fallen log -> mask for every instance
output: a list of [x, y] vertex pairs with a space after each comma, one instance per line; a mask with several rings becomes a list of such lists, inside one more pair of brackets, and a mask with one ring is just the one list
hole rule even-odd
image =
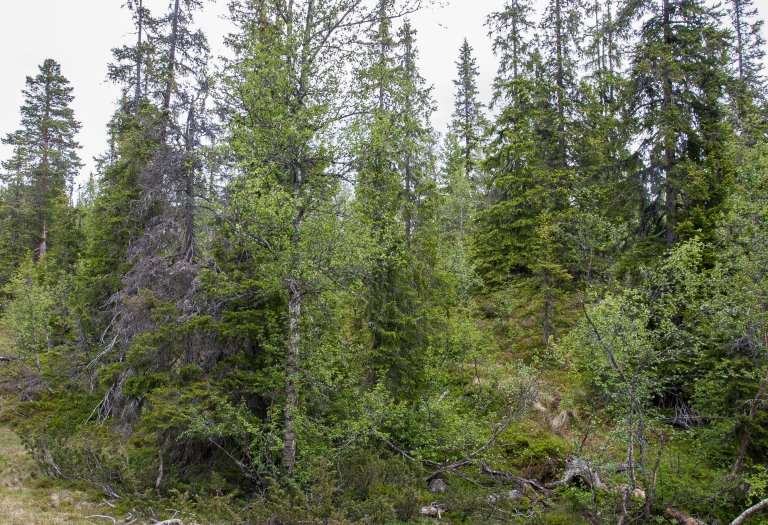
[[10, 362], [18, 360], [18, 358], [17, 357], [9, 356], [0, 356], [0, 362]]
[[559, 480], [545, 485], [549, 489], [553, 489], [563, 485], [572, 483], [576, 478], [580, 478], [588, 485], [590, 489], [595, 489], [608, 490], [607, 485], [600, 480], [599, 472], [595, 469], [589, 466], [585, 461], [577, 459], [571, 459], [566, 461], [567, 470], [563, 478]]

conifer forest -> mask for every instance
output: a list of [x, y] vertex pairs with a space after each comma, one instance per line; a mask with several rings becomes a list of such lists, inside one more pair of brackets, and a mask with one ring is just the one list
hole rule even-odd
[[[226, 57], [216, 57], [197, 14], [212, 0], [169, 0], [149, 9], [146, 0], [126, 0], [123, 13], [134, 24], [130, 43], [112, 50], [111, 64], [95, 64], [122, 93], [105, 133], [108, 145], [88, 177], [77, 136], [82, 124], [71, 105], [79, 91], [53, 57], [28, 72], [18, 123], [3, 122], [0, 179], [0, 425], [18, 435], [41, 487], [73, 487], [99, 505], [82, 523], [123, 524], [608, 524], [753, 525], [768, 524], [768, 91], [759, 0], [509, 0], [458, 48], [444, 50], [455, 64], [453, 113], [448, 129], [436, 129], [434, 92], [419, 67], [420, 34], [410, 20], [429, 0], [230, 0]], [[473, 40], [491, 39], [496, 59], [491, 103], [484, 104]]]

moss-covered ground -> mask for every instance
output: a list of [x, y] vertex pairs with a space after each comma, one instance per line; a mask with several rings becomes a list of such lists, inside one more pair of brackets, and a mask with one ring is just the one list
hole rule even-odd
[[[50, 479], [40, 472], [36, 463], [23, 446], [21, 440], [10, 427], [8, 415], [13, 411], [13, 402], [10, 398], [0, 395], [0, 522], [4, 525], [70, 525], [112, 523], [111, 519], [94, 517], [98, 515], [107, 515], [111, 509], [98, 494], [89, 489], [64, 482]], [[0, 330], [0, 355], [12, 355], [12, 343]], [[10, 373], [14, 363], [0, 363], [0, 377]]]
[[0, 422], [0, 522], [6, 525], [71, 525], [105, 523], [111, 523], [111, 519], [88, 516], [109, 514], [110, 508], [105, 504], [99, 502], [98, 495], [70, 484], [49, 479], [40, 474], [34, 461], [27, 452], [16, 434]]

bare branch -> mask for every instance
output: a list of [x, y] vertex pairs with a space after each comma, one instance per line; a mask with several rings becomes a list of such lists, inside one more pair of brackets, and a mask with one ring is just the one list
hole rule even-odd
[[768, 508], [768, 498], [767, 498], [747, 509], [740, 515], [729, 524], [732, 525], [740, 525], [744, 523], [750, 516], [760, 511]]

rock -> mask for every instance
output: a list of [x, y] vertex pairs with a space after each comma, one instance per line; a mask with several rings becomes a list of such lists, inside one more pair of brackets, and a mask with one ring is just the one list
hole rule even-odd
[[500, 502], [502, 498], [509, 500], [516, 500], [524, 497], [524, 493], [520, 491], [515, 489], [502, 494], [495, 493], [489, 494], [486, 498], [487, 503], [491, 505], [495, 505]]
[[550, 402], [549, 403], [549, 409], [554, 411], [555, 410], [559, 409], [561, 401], [561, 397], [559, 393], [555, 393], [552, 397]]
[[428, 488], [430, 493], [434, 494], [446, 492], [445, 491], [447, 487], [446, 483], [443, 479], [439, 478], [435, 478], [431, 480], [430, 479]]
[[[631, 499], [636, 500], [640, 502], [645, 502], [646, 498], [646, 494], [644, 490], [638, 487], [637, 487], [632, 490], [630, 495]], [[621, 485], [618, 490], [620, 494], [625, 495], [629, 490], [629, 486], [625, 485]]]
[[571, 419], [568, 411], [562, 411], [550, 422], [550, 427], [552, 431], [557, 434], [562, 434], [570, 429], [570, 423]]
[[542, 407], [546, 411], [551, 410], [553, 406], [559, 406], [559, 399], [553, 396], [548, 393], [543, 391], [539, 391], [536, 396], [535, 403]]
[[421, 508], [420, 513], [423, 516], [428, 517], [432, 517], [441, 518], [443, 512], [447, 511], [448, 508], [447, 505], [439, 503], [432, 503], [431, 505]]

